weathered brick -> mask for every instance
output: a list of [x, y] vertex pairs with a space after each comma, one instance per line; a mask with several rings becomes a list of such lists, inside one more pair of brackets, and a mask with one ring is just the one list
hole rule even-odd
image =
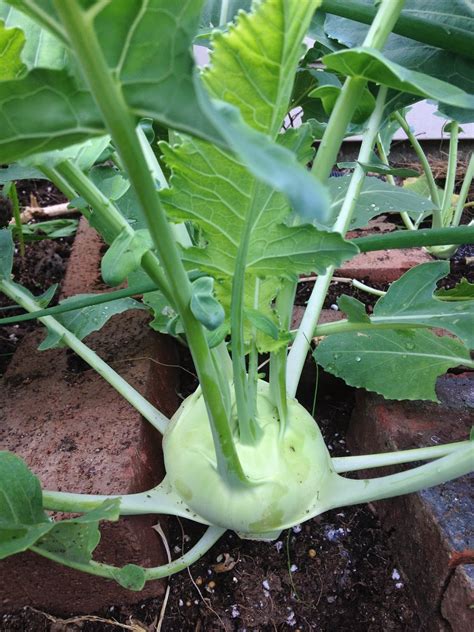
[[[445, 629], [460, 632], [474, 629], [474, 610], [469, 608], [469, 591], [462, 582], [467, 567], [458, 566], [453, 574], [452, 560], [473, 548], [473, 528], [474, 502], [471, 476], [466, 476], [440, 486], [412, 494], [375, 503], [383, 524], [389, 533], [392, 546], [420, 609], [420, 615], [427, 630]], [[440, 405], [424, 402], [405, 402], [385, 401], [381, 397], [362, 391], [358, 392], [347, 440], [350, 448], [354, 453], [372, 453], [413, 448], [466, 439], [472, 424], [474, 408], [474, 372], [459, 375], [449, 374], [438, 380], [437, 389]], [[373, 471], [361, 475], [375, 476]]]
[[[161, 437], [120, 395], [73, 353], [66, 349], [38, 352], [36, 348], [44, 333], [36, 332], [26, 336], [14, 356], [0, 385], [0, 449], [12, 451], [21, 456], [40, 479], [44, 488], [84, 493], [115, 494], [143, 491], [157, 484], [163, 476]], [[11, 612], [27, 605], [60, 615], [96, 612], [109, 606], [130, 604], [164, 594], [164, 582], [151, 582], [139, 593], [123, 590], [116, 583], [69, 569], [31, 553], [17, 554], [0, 562], [0, 613]], [[148, 327], [149, 316], [144, 311], [130, 311], [112, 319], [102, 330], [89, 336], [86, 342], [123, 377], [167, 415], [172, 415], [178, 404], [175, 348], [170, 339], [157, 334]], [[125, 517], [116, 523], [102, 523], [102, 537], [95, 558], [119, 566], [129, 563], [154, 566], [167, 562], [160, 538], [151, 527], [158, 521], [156, 516]], [[100, 285], [99, 263], [101, 243], [92, 230], [82, 227], [76, 241], [63, 288], [63, 295], [96, 291]]]

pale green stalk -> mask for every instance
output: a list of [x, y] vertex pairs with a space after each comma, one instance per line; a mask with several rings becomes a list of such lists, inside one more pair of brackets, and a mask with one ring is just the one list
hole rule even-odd
[[[447, 173], [444, 190], [441, 208], [443, 226], [450, 224], [450, 216], [452, 205], [452, 198], [454, 193], [457, 164], [458, 149], [459, 125], [456, 121], [451, 121], [450, 137]], [[434, 223], [432, 227], [436, 227]]]
[[387, 293], [386, 292], [381, 290], [376, 289], [369, 286], [356, 279], [352, 279], [351, 285], [359, 289], [376, 296], [383, 296]]
[[[377, 145], [379, 156], [383, 163], [390, 167], [388, 157], [383, 146], [381, 139], [380, 134], [378, 134], [377, 139]], [[415, 226], [412, 221], [408, 213], [406, 211], [399, 213], [406, 228], [410, 230], [414, 230]], [[393, 186], [396, 186], [395, 178], [391, 174], [387, 174], [386, 178], [387, 182]]]
[[[451, 225], [455, 227], [459, 226], [463, 211], [466, 206], [466, 200], [469, 193], [470, 187], [474, 177], [474, 154], [471, 154], [470, 158], [454, 213], [451, 223]], [[454, 245], [436, 246], [427, 249], [432, 254], [440, 258], [448, 259], [453, 256], [459, 246], [452, 244]], [[469, 225], [473, 225], [471, 221]]]
[[338, 457], [332, 458], [332, 464], [336, 473], [342, 473], [382, 467], [413, 462], [418, 461], [435, 459], [446, 456], [465, 446], [469, 445], [473, 442], [467, 441], [462, 441], [449, 444], [433, 446], [424, 448], [419, 448], [387, 453], [376, 454], [345, 457]]
[[[145, 581], [155, 580], [169, 576], [176, 573], [193, 564], [207, 552], [219, 539], [226, 530], [216, 527], [209, 527], [197, 543], [189, 551], [179, 558], [165, 565], [157, 567], [144, 569]], [[86, 573], [110, 579], [115, 579], [121, 568], [110, 565], [93, 561], [88, 563], [78, 562], [37, 546], [31, 546], [30, 549], [40, 555], [55, 562]]]
[[[318, 321], [331, 280], [335, 270], [335, 265], [328, 267], [324, 275], [319, 275], [315, 284], [294, 342], [288, 355], [287, 368], [287, 389], [290, 396], [295, 396], [304, 363], [316, 325]], [[365, 173], [361, 165], [357, 164], [351, 178], [347, 192], [338, 217], [332, 230], [339, 232], [343, 235], [347, 232], [365, 177]], [[358, 163], [364, 163], [369, 160], [382, 117], [388, 88], [380, 86], [374, 111], [369, 119], [368, 126], [364, 134], [358, 158]]]
[[[343, 87], [332, 112], [326, 129], [320, 144], [311, 170], [320, 181], [325, 182], [329, 177], [344, 138], [348, 127], [366, 84], [364, 79], [356, 77], [350, 77], [345, 80]], [[404, 5], [405, 0], [383, 0], [380, 4], [376, 15], [362, 45], [379, 50], [382, 49], [396, 22]]]
[[[60, 336], [61, 340], [71, 348], [114, 388], [148, 421], [163, 434], [167, 426], [169, 420], [120, 376], [92, 350], [61, 324], [52, 315], [37, 319], [51, 331]], [[39, 310], [40, 306], [19, 286], [7, 280], [0, 280], [0, 290], [15, 302], [26, 310], [32, 312]]]
[[213, 436], [219, 470], [230, 481], [247, 482], [237, 453], [212, 357], [202, 325], [196, 319], [191, 310], [191, 284], [184, 267], [169, 223], [158, 195], [136, 133], [135, 125], [119, 84], [108, 67], [94, 28], [92, 19], [86, 15], [77, 0], [71, 0], [66, 3], [61, 0], [54, 0], [54, 5], [68, 36], [78, 64], [91, 91], [128, 174], [131, 183], [134, 188], [146, 219], [150, 234], [157, 252], [185, 331], [206, 404]]
[[[331, 115], [311, 170], [320, 181], [325, 182], [329, 177], [353, 114], [366, 83], [363, 79], [351, 77], [346, 79]], [[314, 287], [294, 343], [289, 353], [286, 373], [288, 395], [294, 396], [296, 391], [312, 335], [320, 314], [335, 268], [331, 265], [323, 275], [319, 275]], [[382, 0], [374, 20], [363, 42], [363, 46], [374, 48], [378, 50], [382, 49], [396, 22], [404, 5], [404, 0]], [[369, 121], [371, 135], [370, 144], [367, 140], [368, 131], [362, 143], [358, 162], [368, 162], [374, 145], [382, 113], [377, 106]], [[345, 217], [341, 212], [334, 229], [345, 234], [355, 206], [355, 200], [351, 200], [348, 190], [345, 201]], [[360, 165], [353, 173], [353, 192], [361, 188], [365, 175]], [[380, 88], [379, 97], [385, 93], [386, 89]], [[347, 225], [343, 233], [340, 229]], [[377, 121], [377, 129], [373, 126]]]
[[397, 121], [407, 136], [419, 160], [426, 178], [428, 187], [429, 187], [431, 201], [440, 209], [440, 203], [439, 194], [430, 165], [421, 145], [411, 130], [409, 125], [403, 116], [399, 112], [395, 112], [394, 116]]

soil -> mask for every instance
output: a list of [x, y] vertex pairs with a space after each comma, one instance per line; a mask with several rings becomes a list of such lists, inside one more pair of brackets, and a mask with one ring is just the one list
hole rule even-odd
[[[24, 257], [20, 257], [19, 253], [15, 253], [13, 269], [14, 280], [22, 284], [34, 294], [39, 295], [55, 283], [60, 284], [65, 272], [73, 240], [72, 236], [55, 240], [44, 240], [26, 245]], [[48, 182], [41, 180], [32, 180], [19, 183], [17, 188], [19, 199], [21, 205], [29, 205], [33, 195], [41, 206], [60, 203], [65, 201], [65, 197]], [[32, 330], [37, 326], [35, 321], [26, 321], [21, 323], [0, 327], [0, 377], [3, 375], [16, 348], [26, 333]], [[20, 314], [23, 310], [3, 310], [2, 308], [11, 306], [12, 302], [0, 292], [0, 317]], [[0, 213], [4, 221], [3, 225], [7, 224], [10, 217], [10, 209], [3, 199], [3, 204], [0, 209]], [[53, 299], [51, 306], [56, 303], [58, 299]], [[59, 296], [58, 290], [55, 297]]]

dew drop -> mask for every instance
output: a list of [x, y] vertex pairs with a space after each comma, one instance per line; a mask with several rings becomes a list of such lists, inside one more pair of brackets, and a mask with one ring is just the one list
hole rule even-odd
[[359, 356], [358, 356], [355, 358], [356, 362], [360, 362], [361, 361], [361, 357]]

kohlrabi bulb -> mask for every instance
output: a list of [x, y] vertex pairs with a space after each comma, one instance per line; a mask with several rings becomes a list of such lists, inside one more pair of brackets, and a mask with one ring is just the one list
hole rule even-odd
[[258, 387], [258, 421], [263, 434], [256, 445], [244, 445], [235, 437], [236, 448], [244, 471], [249, 480], [248, 484], [232, 483], [218, 474], [213, 440], [204, 400], [199, 390], [184, 401], [164, 435], [164, 453], [167, 478], [176, 492], [190, 509], [212, 524], [233, 530], [243, 537], [259, 539], [273, 539], [285, 528], [301, 522], [331, 472], [330, 457], [318, 427], [311, 415], [294, 399], [288, 399], [288, 425], [281, 437], [277, 410], [270, 397], [269, 384], [261, 380]]

